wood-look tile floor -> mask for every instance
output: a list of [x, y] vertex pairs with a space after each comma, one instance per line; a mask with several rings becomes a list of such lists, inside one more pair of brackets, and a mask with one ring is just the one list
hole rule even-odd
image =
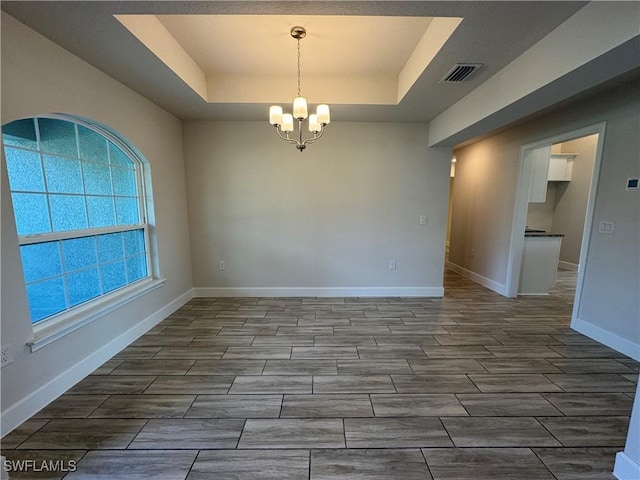
[[611, 479], [615, 453], [624, 447], [640, 364], [569, 329], [575, 275], [563, 272], [551, 296], [507, 299], [447, 271], [444, 298], [195, 298], [3, 439], [2, 452], [10, 460], [77, 462], [76, 472], [12, 472], [11, 478], [222, 480], [227, 479], [429, 479], [444, 480]]

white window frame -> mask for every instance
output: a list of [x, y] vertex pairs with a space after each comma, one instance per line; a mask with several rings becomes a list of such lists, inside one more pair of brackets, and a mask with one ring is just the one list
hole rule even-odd
[[[45, 118], [69, 122], [74, 124], [76, 135], [76, 141], [79, 141], [78, 124], [93, 131], [114, 144], [128, 156], [134, 166], [138, 195], [139, 224], [122, 225], [18, 236], [19, 246], [93, 236], [108, 233], [116, 233], [143, 229], [144, 234], [145, 252], [147, 268], [147, 276], [110, 292], [99, 296], [31, 324], [33, 331], [33, 338], [26, 344], [35, 351], [124, 305], [164, 285], [165, 280], [159, 277], [158, 267], [152, 262], [151, 239], [151, 229], [148, 222], [146, 173], [145, 164], [140, 155], [127, 145], [124, 141], [104, 127], [73, 116], [57, 114], [30, 116], [36, 124], [36, 136], [38, 143], [38, 154], [47, 153], [40, 150], [40, 133], [38, 119]], [[22, 193], [14, 190], [10, 193]], [[21, 147], [8, 146], [20, 149]], [[35, 150], [22, 148], [29, 151]]]

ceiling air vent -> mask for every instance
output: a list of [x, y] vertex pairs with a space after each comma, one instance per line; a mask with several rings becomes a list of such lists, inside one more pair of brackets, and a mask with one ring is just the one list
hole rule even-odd
[[465, 80], [483, 65], [479, 64], [463, 63], [465, 64], [455, 64], [446, 75], [442, 78], [440, 82], [455, 83], [459, 83]]

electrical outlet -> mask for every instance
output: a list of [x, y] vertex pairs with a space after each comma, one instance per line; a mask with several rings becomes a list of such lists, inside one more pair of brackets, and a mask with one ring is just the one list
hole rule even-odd
[[11, 344], [6, 344], [1, 347], [1, 351], [0, 356], [1, 363], [0, 367], [3, 367], [12, 363], [13, 363], [14, 359], [13, 351], [12, 346]]
[[396, 261], [394, 260], [389, 260], [388, 266], [389, 270], [395, 270], [396, 268]]
[[218, 269], [222, 271], [225, 270], [226, 270], [226, 264], [224, 260], [220, 260], [219, 262], [218, 260]]
[[606, 234], [613, 234], [615, 225], [614, 221], [601, 221], [599, 225], [599, 233]]

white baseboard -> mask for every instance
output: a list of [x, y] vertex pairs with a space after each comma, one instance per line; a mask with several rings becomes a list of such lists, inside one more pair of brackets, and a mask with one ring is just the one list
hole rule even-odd
[[572, 263], [563, 261], [559, 261], [558, 264], [558, 268], [564, 270], [575, 272], [579, 272], [579, 265], [577, 264]]
[[618, 452], [616, 455], [613, 475], [620, 480], [635, 480], [640, 479], [640, 465], [634, 461], [623, 452]]
[[496, 282], [488, 278], [478, 274], [456, 264], [447, 261], [447, 267], [454, 271], [479, 284], [484, 286], [497, 293], [504, 296], [508, 296], [508, 290], [506, 285]]
[[571, 328], [613, 349], [638, 361], [640, 361], [640, 345], [626, 339], [583, 320], [577, 318], [571, 322]]
[[43, 408], [103, 364], [113, 356], [163, 320], [193, 297], [193, 290], [189, 290], [152, 314], [99, 349], [10, 407], [2, 412], [1, 435], [3, 437]]
[[194, 292], [196, 297], [442, 297], [444, 293], [444, 287], [227, 287], [195, 287]]

